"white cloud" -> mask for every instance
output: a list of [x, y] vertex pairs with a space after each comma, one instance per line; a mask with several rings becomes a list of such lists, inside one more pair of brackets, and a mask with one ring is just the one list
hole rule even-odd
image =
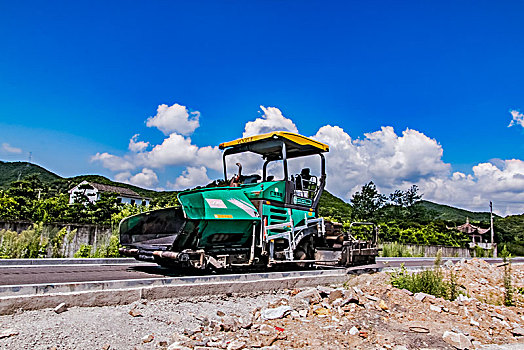
[[184, 170], [180, 176], [178, 176], [174, 183], [168, 182], [168, 187], [172, 188], [176, 190], [182, 190], [192, 188], [198, 186], [203, 186], [209, 184], [211, 181], [208, 176], [206, 167], [203, 166], [199, 167], [188, 167]]
[[472, 174], [466, 174], [456, 171], [450, 178], [441, 178], [435, 177], [421, 181], [420, 186], [424, 189], [425, 197], [432, 200], [474, 210], [484, 211], [488, 210], [489, 201], [493, 201], [495, 210], [501, 214], [524, 213], [524, 161], [515, 159], [501, 161], [501, 164], [485, 163], [480, 163], [472, 167]]
[[172, 133], [168, 138], [164, 139], [162, 143], [153, 147], [151, 151], [142, 153], [137, 156], [137, 160], [140, 164], [155, 168], [164, 167], [168, 165], [183, 165], [191, 163], [195, 158], [198, 148], [197, 146], [192, 144], [190, 138], [186, 138], [181, 135], [174, 133]]
[[510, 127], [514, 125], [519, 125], [523, 127], [524, 127], [524, 114], [516, 110], [513, 110], [510, 112], [512, 116], [512, 119], [508, 127]]
[[133, 175], [129, 172], [123, 172], [115, 175], [115, 180], [120, 182], [127, 183], [142, 187], [151, 188], [158, 183], [158, 179], [157, 175], [152, 169], [145, 168], [139, 173]]
[[326, 155], [328, 179], [327, 189], [347, 200], [367, 182], [374, 181], [381, 192], [387, 194], [397, 189], [406, 189], [415, 184], [419, 187], [424, 199], [478, 211], [488, 211], [489, 201], [493, 201], [496, 212], [504, 215], [524, 212], [524, 161], [516, 159], [508, 160], [494, 160], [488, 163], [480, 163], [472, 167], [471, 175], [459, 172], [451, 173], [451, 165], [442, 161], [443, 150], [438, 142], [415, 130], [406, 129], [401, 136], [397, 135], [391, 127], [384, 127], [379, 131], [366, 134], [363, 140], [353, 140], [341, 127], [328, 125], [320, 128], [314, 138], [330, 144], [330, 152]]
[[13, 153], [17, 154], [22, 153], [22, 149], [15, 147], [12, 146], [8, 143], [2, 143], [2, 150], [8, 153]]
[[103, 153], [97, 153], [91, 157], [91, 161], [98, 161], [102, 162], [102, 166], [113, 171], [121, 171], [134, 169], [136, 166], [129, 161], [121, 157], [117, 156], [105, 152]]
[[391, 191], [410, 183], [415, 183], [421, 179], [434, 176], [446, 176], [450, 170], [450, 165], [443, 162], [441, 158], [443, 153], [442, 147], [434, 140], [415, 130], [407, 129], [399, 137], [392, 127], [382, 127], [380, 131], [365, 134], [365, 138], [354, 140], [340, 127], [327, 125], [321, 128], [313, 138], [330, 145], [330, 151], [327, 155], [328, 189], [332, 189], [336, 194], [347, 199], [365, 183], [373, 180], [383, 191]]
[[207, 145], [206, 147], [202, 147], [197, 150], [196, 156], [195, 163], [200, 164], [214, 170], [222, 171], [222, 153], [217, 146], [212, 147]]
[[[381, 192], [387, 194], [397, 189], [407, 189], [414, 184], [418, 185], [425, 199], [468, 209], [485, 211], [491, 199], [499, 214], [524, 213], [524, 162], [518, 159], [506, 160], [497, 159], [473, 166], [470, 173], [452, 172], [451, 165], [443, 161], [443, 148], [437, 141], [421, 132], [408, 128], [398, 135], [391, 126], [382, 127], [379, 131], [367, 133], [361, 138], [354, 139], [339, 126], [324, 125], [312, 137], [331, 146], [327, 156], [327, 189], [346, 201], [367, 182], [374, 181]], [[209, 170], [222, 172], [222, 152], [215, 146], [196, 146], [187, 134], [193, 132], [198, 125], [198, 119], [191, 121], [186, 107], [177, 105], [170, 107], [161, 105], [157, 116], [148, 120], [148, 126], [157, 126], [165, 132], [176, 130], [165, 121], [177, 119], [173, 115], [182, 115], [182, 122], [175, 132], [170, 132], [160, 144], [153, 145], [145, 141], [138, 141], [138, 134], [134, 135], [129, 142], [129, 153], [121, 157], [106, 153], [98, 153], [91, 159], [101, 162], [103, 166], [111, 170], [121, 172], [114, 178], [141, 186], [150, 187], [158, 183], [158, 178], [152, 169], [164, 168], [170, 166], [181, 166], [186, 168], [173, 182], [167, 182], [167, 186], [179, 190], [207, 184], [211, 181], [209, 177]], [[298, 131], [292, 120], [285, 117], [277, 107], [261, 107], [264, 116], [246, 123], [243, 137], [278, 130]], [[237, 172], [235, 163], [239, 161], [243, 164], [243, 174], [261, 173], [261, 161], [259, 156], [251, 154], [239, 154], [228, 157], [228, 177]], [[290, 164], [290, 170], [294, 172], [304, 166], [318, 169], [318, 159], [314, 156], [312, 160], [295, 160], [295, 165]], [[522, 113], [512, 111], [515, 124], [520, 124], [523, 119]], [[144, 168], [134, 176], [130, 171], [138, 167]], [[165, 112], [174, 106], [176, 111]]]
[[199, 121], [200, 113], [197, 111], [193, 112], [189, 112], [187, 108], [178, 104], [170, 106], [163, 104], [158, 106], [157, 110], [157, 114], [153, 117], [148, 118], [146, 125], [149, 127], [156, 127], [166, 135], [173, 133], [176, 133], [187, 136], [192, 134], [195, 129], [199, 127]]
[[133, 152], [141, 152], [145, 150], [149, 147], [149, 142], [139, 141], [137, 141], [139, 134], [135, 134], [130, 140], [129, 142], [128, 149]]
[[246, 137], [269, 132], [276, 131], [288, 131], [297, 133], [298, 131], [296, 126], [291, 119], [285, 118], [282, 113], [278, 108], [272, 107], [267, 107], [260, 106], [260, 107], [264, 113], [261, 118], [258, 118], [253, 121], [246, 123], [244, 132], [242, 137]]

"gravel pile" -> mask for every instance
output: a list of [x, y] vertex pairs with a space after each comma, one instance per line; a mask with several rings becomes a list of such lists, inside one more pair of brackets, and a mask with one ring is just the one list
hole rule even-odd
[[[389, 282], [390, 276], [385, 273], [368, 274], [353, 277], [343, 286], [321, 286], [299, 290], [286, 290], [279, 292], [255, 292], [249, 295], [226, 295], [183, 299], [143, 300], [130, 305], [90, 308], [69, 307], [60, 304], [54, 309], [35, 311], [21, 311], [13, 315], [0, 316], [0, 348], [9, 349], [211, 349], [395, 349], [524, 349], [524, 309], [519, 295], [516, 295], [517, 305], [510, 307], [499, 305], [499, 283], [501, 267], [486, 265], [480, 260], [474, 260], [446, 266], [459, 276], [459, 282], [470, 294], [450, 301], [420, 293], [415, 294], [392, 287]], [[513, 266], [514, 286], [524, 283], [524, 266]], [[495, 344], [516, 344], [502, 347]], [[494, 298], [485, 298], [490, 292]]]

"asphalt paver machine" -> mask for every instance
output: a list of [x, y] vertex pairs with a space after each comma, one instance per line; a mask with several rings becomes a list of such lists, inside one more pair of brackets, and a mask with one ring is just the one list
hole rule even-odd
[[[318, 204], [326, 183], [326, 169], [324, 153], [329, 151], [329, 146], [315, 140], [294, 133], [279, 131], [240, 139], [220, 144], [219, 148], [223, 150], [224, 185], [180, 192], [178, 196], [179, 206], [147, 212], [125, 218], [120, 224], [121, 253], [139, 260], [152, 261], [164, 266], [217, 270], [230, 269], [237, 267], [269, 267], [279, 264], [293, 264], [304, 267], [315, 264], [351, 266], [355, 264], [373, 263], [377, 254], [376, 241], [359, 241], [341, 230], [342, 225], [326, 221], [318, 215]], [[228, 178], [228, 160], [239, 156], [243, 153], [253, 153], [261, 157], [259, 173], [249, 175], [242, 175], [242, 165], [237, 161], [238, 173]], [[319, 164], [320, 173], [314, 176], [308, 167], [292, 175], [287, 161], [312, 156]], [[282, 176], [278, 179], [268, 173], [278, 171]]]

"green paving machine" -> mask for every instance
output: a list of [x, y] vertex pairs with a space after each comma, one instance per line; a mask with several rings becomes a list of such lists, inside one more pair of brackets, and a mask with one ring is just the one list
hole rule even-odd
[[[269, 267], [279, 264], [293, 264], [297, 266], [309, 266], [315, 264], [347, 266], [374, 263], [377, 253], [376, 236], [369, 240], [357, 240], [349, 233], [342, 232], [342, 224], [329, 222], [318, 216], [318, 204], [326, 182], [325, 160], [324, 153], [329, 151], [329, 146], [320, 142], [294, 133], [279, 131], [240, 139], [220, 144], [219, 148], [223, 150], [224, 185], [180, 192], [178, 196], [179, 206], [147, 212], [125, 218], [120, 224], [121, 254], [145, 261], [153, 261], [163, 266], [217, 270], [226, 270], [238, 267]], [[241, 153], [253, 153], [261, 157], [261, 168], [257, 174], [243, 176], [241, 163], [237, 162], [238, 173], [228, 178], [228, 159]], [[320, 163], [320, 174], [314, 176], [307, 167], [294, 174], [290, 174], [289, 159], [303, 160], [312, 156]], [[282, 174], [277, 180], [270, 172]]]

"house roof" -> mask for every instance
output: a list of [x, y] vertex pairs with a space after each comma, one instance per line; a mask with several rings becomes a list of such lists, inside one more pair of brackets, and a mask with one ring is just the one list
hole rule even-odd
[[485, 229], [475, 226], [469, 223], [469, 218], [467, 218], [466, 223], [462, 225], [455, 227], [456, 230], [469, 234], [484, 234], [486, 233], [491, 230], [489, 228]]
[[92, 182], [83, 181], [83, 182], [77, 185], [76, 187], [80, 186], [84, 184], [88, 184], [94, 188], [101, 192], [106, 192], [115, 193], [124, 196], [140, 198], [144, 198], [131, 189], [122, 187], [114, 186]]

